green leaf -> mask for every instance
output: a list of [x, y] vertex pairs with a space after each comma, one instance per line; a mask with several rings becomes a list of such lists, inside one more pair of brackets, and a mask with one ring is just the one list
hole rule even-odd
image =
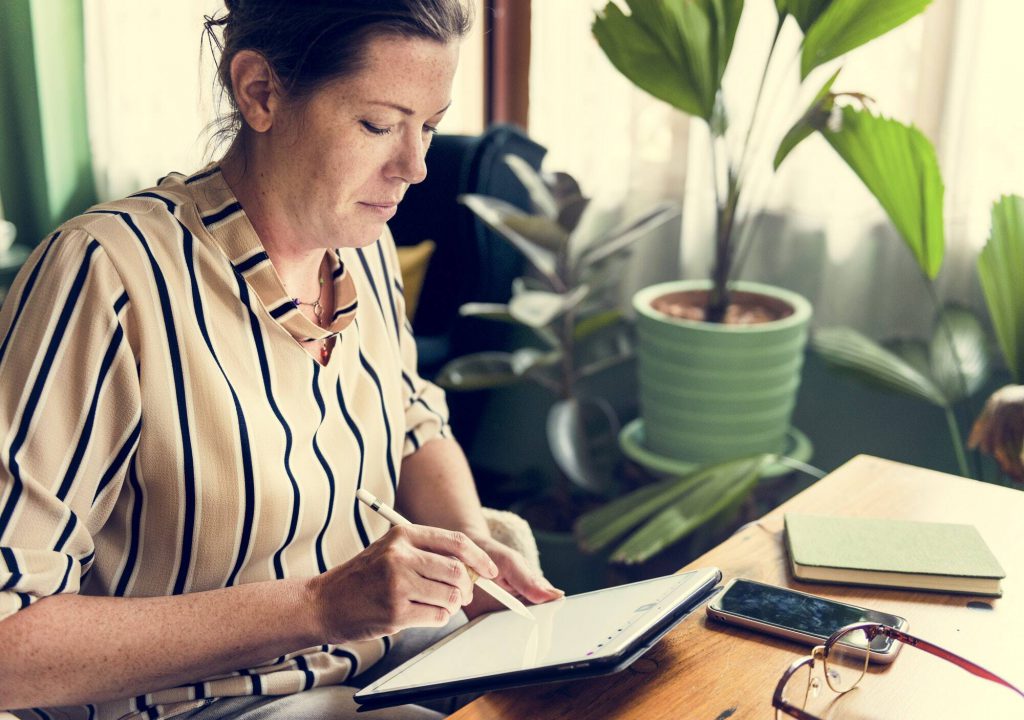
[[923, 273], [930, 279], [935, 278], [941, 266], [944, 253], [943, 184], [933, 146], [918, 129], [893, 120], [847, 106], [842, 108], [837, 128], [830, 122], [822, 131], [823, 136], [863, 182], [880, 203], [915, 258]]
[[792, 15], [805, 34], [821, 14], [826, 10], [833, 0], [775, 0], [776, 8], [781, 19], [787, 14]]
[[[808, 28], [801, 23], [805, 33], [801, 58], [801, 79], [806, 78], [812, 69], [892, 30], [923, 11], [931, 0], [833, 0]], [[792, 2], [785, 4], [796, 6], [806, 22], [817, 8], [811, 8], [809, 2]]]
[[583, 515], [576, 522], [575, 533], [582, 548], [588, 551], [595, 551], [605, 548], [644, 521], [704, 483], [715, 481], [724, 481], [743, 476], [754, 467], [759, 472], [770, 456], [758, 456], [753, 458], [745, 458], [705, 467], [681, 477], [673, 477], [644, 486]]
[[770, 456], [759, 456], [717, 466], [716, 470], [700, 482], [694, 485], [690, 491], [660, 512], [633, 534], [612, 553], [611, 561], [632, 564], [643, 562], [707, 523], [728, 507], [733, 506], [748, 494], [755, 486]]
[[631, 14], [627, 15], [612, 1], [595, 16], [592, 31], [599, 45], [614, 66], [634, 84], [654, 96], [689, 114], [700, 117], [710, 123], [722, 77], [730, 55], [743, 3], [738, 0], [625, 0]]
[[587, 285], [580, 285], [570, 292], [566, 293], [554, 293], [542, 291], [523, 291], [514, 295], [508, 305], [510, 313], [520, 322], [532, 328], [540, 328], [544, 327], [580, 303], [585, 297], [589, 289]]
[[828, 364], [865, 382], [902, 393], [944, 408], [949, 406], [949, 402], [937, 385], [931, 380], [895, 354], [851, 328], [839, 327], [819, 330], [811, 338], [811, 348], [825, 359]]
[[835, 98], [830, 91], [842, 68], [839, 68], [818, 92], [805, 113], [787, 133], [780, 144], [774, 159], [774, 169], [777, 171], [784, 160], [795, 147], [815, 131], [821, 131], [825, 126], [834, 106]]
[[449, 390], [474, 390], [497, 387], [513, 384], [520, 380], [520, 375], [515, 372], [513, 363], [514, 357], [512, 353], [496, 352], [482, 352], [464, 356], [451, 360], [442, 367], [435, 380], [437, 384]]
[[985, 331], [976, 315], [967, 309], [950, 306], [943, 309], [933, 331], [930, 343], [930, 361], [933, 378], [944, 394], [952, 402], [957, 402], [976, 393], [990, 376], [990, 359]]
[[575, 341], [579, 341], [584, 339], [596, 332], [624, 321], [624, 315], [622, 311], [618, 309], [605, 310], [579, 320], [575, 326], [573, 336]]
[[1004, 196], [993, 205], [990, 235], [978, 259], [978, 270], [988, 309], [1002, 354], [1015, 382], [1020, 383], [1024, 372], [1024, 198], [1015, 195]]
[[929, 345], [921, 340], [900, 338], [895, 340], [888, 340], [883, 343], [884, 347], [895, 354], [925, 377], [932, 379], [932, 372]]
[[579, 265], [589, 265], [597, 263], [627, 248], [637, 241], [649, 236], [656, 228], [680, 215], [681, 209], [677, 202], [663, 201], [658, 203], [639, 216], [630, 220], [628, 224], [613, 231], [602, 242], [590, 245], [587, 250], [583, 251], [578, 260]]
[[494, 198], [477, 194], [462, 194], [456, 200], [466, 206], [485, 223], [512, 244], [540, 273], [550, 288], [560, 290], [564, 286], [556, 271], [556, 258], [555, 253], [511, 227], [508, 222], [510, 218], [520, 221], [520, 225], [525, 224], [530, 217], [510, 203]]
[[551, 191], [539, 173], [521, 156], [513, 154], [505, 154], [503, 159], [517, 178], [527, 191], [530, 197], [533, 207], [545, 217], [552, 220], [557, 218], [559, 209], [558, 204]]

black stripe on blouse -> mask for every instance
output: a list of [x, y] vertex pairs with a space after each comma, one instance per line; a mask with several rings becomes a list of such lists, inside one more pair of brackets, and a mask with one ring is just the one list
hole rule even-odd
[[[384, 424], [386, 436], [386, 457], [389, 474], [393, 490], [397, 490], [398, 479], [391, 451], [392, 435], [385, 402], [383, 389], [378, 375], [363, 353], [361, 348], [358, 348], [358, 352], [360, 363], [372, 380], [376, 387], [380, 399], [381, 413]], [[358, 319], [355, 322], [358, 329]]]
[[241, 211], [242, 208], [239, 202], [233, 202], [220, 210], [211, 214], [202, 217], [201, 219], [205, 227], [209, 228], [214, 225]]
[[0, 546], [0, 558], [6, 566], [8, 572], [10, 576], [4, 584], [0, 586], [0, 591], [7, 591], [17, 586], [23, 576], [19, 568], [16, 557], [12, 549], [6, 546]]
[[32, 270], [24, 286], [7, 335], [0, 346], [0, 363], [5, 355], [10, 340], [14, 333], [17, 324], [24, 307], [27, 303], [42, 267], [48, 255], [60, 233], [56, 232], [49, 239], [38, 261]]
[[326, 406], [319, 385], [320, 365], [314, 362], [313, 369], [312, 394], [320, 413], [320, 422], [312, 437], [312, 445], [314, 453], [324, 471], [329, 493], [325, 521], [316, 538], [315, 545], [315, 551], [319, 570], [322, 574], [327, 571], [323, 544], [325, 535], [332, 519], [336, 493], [335, 480], [328, 463], [319, 448], [318, 435], [326, 419]]
[[[356, 441], [359, 449], [359, 464], [356, 485], [357, 489], [362, 488], [365, 456], [365, 446], [362, 434], [346, 407], [342, 391], [340, 376], [336, 383], [336, 394], [338, 405], [346, 424]], [[352, 503], [354, 522], [361, 542], [364, 548], [372, 543], [361, 517], [362, 503], [353, 496]]]
[[122, 467], [126, 461], [136, 450], [141, 432], [142, 419], [140, 418], [104, 473], [99, 482], [92, 504], [94, 505], [107, 486], [120, 472]]
[[236, 551], [236, 558], [225, 585], [229, 587], [234, 584], [249, 552], [254, 523], [255, 507], [255, 486], [252, 453], [246, 419], [234, 387], [227, 375], [214, 348], [209, 334], [201, 295], [195, 270], [193, 246], [195, 236], [179, 221], [184, 234], [183, 253], [189, 279], [196, 321], [208, 350], [221, 373], [232, 397], [238, 427], [244, 486], [244, 518], [241, 536]]
[[257, 354], [266, 395], [271, 408], [282, 427], [285, 438], [284, 468], [292, 488], [293, 506], [287, 537], [273, 556], [273, 563], [277, 579], [285, 578], [282, 560], [283, 553], [293, 540], [296, 534], [300, 509], [300, 494], [298, 485], [290, 465], [290, 459], [292, 444], [292, 435], [290, 427], [280, 410], [274, 397], [267, 355], [257, 315], [252, 308], [246, 282], [240, 273], [236, 273], [236, 281], [238, 285], [240, 298], [247, 309], [250, 319], [250, 326], [254, 344]]
[[401, 324], [400, 326], [394, 295], [392, 288], [392, 282], [385, 257], [382, 243], [378, 240], [377, 245], [384, 282], [385, 289], [387, 290], [394, 328], [396, 333], [396, 339], [400, 340]]
[[[20, 498], [23, 488], [19, 463], [17, 457], [28, 436], [34, 413], [38, 407], [43, 390], [50, 375], [52, 363], [42, 363], [29, 393], [18, 429], [10, 446], [8, 464], [11, 480], [11, 489], [6, 502], [0, 512], [0, 540], [4, 530], [10, 526], [10, 519]], [[93, 254], [101, 247], [96, 240], [91, 240], [87, 246], [81, 264], [66, 298], [54, 330], [50, 339], [43, 357], [55, 357], [64, 335], [58, 329], [67, 327], [81, 295], [92, 264]]]
[[129, 466], [128, 479], [128, 484], [131, 494], [130, 528], [127, 533], [129, 538], [129, 552], [125, 563], [118, 573], [119, 577], [114, 585], [113, 596], [123, 597], [136, 569], [141, 532], [142, 516], [145, 500], [144, 492], [138, 478], [135, 461]]
[[98, 408], [100, 396], [109, 372], [118, 354], [124, 335], [123, 327], [118, 322], [101, 363], [92, 396], [76, 447], [61, 483], [56, 493], [57, 497], [63, 502], [67, 497], [75, 480], [88, 447], [90, 443]]
[[181, 558], [172, 593], [176, 595], [184, 593], [192, 559], [196, 517], [196, 479], [184, 376], [183, 366], [168, 287], [163, 274], [146, 238], [127, 213], [117, 213], [136, 237], [145, 251], [151, 265], [160, 303], [174, 383], [180, 436], [182, 444], [183, 466], [182, 479], [183, 483], [185, 516], [182, 529], [181, 548]]

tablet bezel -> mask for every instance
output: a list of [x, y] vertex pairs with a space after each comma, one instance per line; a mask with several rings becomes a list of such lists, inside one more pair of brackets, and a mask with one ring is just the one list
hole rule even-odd
[[[595, 658], [577, 658], [542, 667], [516, 670], [497, 674], [373, 692], [373, 688], [386, 682], [420, 660], [422, 653], [412, 658], [356, 693], [354, 697], [361, 708], [370, 709], [420, 702], [469, 693], [477, 693], [543, 683], [613, 674], [626, 668], [647, 651], [687, 616], [712, 596], [721, 578], [721, 572], [716, 568], [704, 568], [691, 571], [694, 575], [693, 585], [688, 593], [679, 597], [671, 607], [662, 608], [663, 614], [644, 632], [614, 654]], [[440, 641], [444, 644], [467, 630], [475, 623], [471, 623]], [[604, 590], [592, 591], [598, 594]]]

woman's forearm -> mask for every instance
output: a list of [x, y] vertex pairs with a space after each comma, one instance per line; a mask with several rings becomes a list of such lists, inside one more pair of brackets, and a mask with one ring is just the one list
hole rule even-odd
[[46, 598], [0, 622], [0, 709], [80, 704], [129, 697], [264, 663], [275, 657], [323, 642], [318, 636], [316, 603], [307, 580], [299, 579], [264, 582], [178, 596], [146, 598], [120, 598], [62, 595]]
[[448, 529], [459, 530], [474, 538], [489, 536], [470, 467], [460, 446], [455, 440], [439, 438], [426, 443], [414, 453], [403, 460], [396, 502], [396, 508], [415, 523]]

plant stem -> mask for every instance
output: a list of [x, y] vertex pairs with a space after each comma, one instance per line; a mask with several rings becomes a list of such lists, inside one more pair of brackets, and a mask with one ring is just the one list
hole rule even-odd
[[963, 449], [963, 443], [955, 415], [951, 406], [945, 405], [944, 410], [960, 471], [964, 477], [971, 477], [966, 458]]
[[[954, 362], [961, 392], [969, 413], [973, 415], [973, 404], [970, 400], [966, 378], [963, 371], [962, 362], [960, 358], [952, 331], [945, 319], [945, 315], [942, 310], [938, 296], [933, 283], [929, 278], [925, 276], [927, 290], [936, 310], [940, 327], [949, 346]], [[972, 463], [973, 474], [968, 475], [976, 479], [981, 479], [981, 471], [976, 454], [972, 458], [976, 461]], [[958, 430], [955, 439], [960, 442], [957, 446], [958, 457], [963, 456], [962, 444]], [[967, 475], [966, 465], [962, 469]], [[955, 415], [953, 420], [955, 424]]]
[[705, 312], [705, 319], [710, 322], [723, 322], [729, 304], [728, 283], [732, 268], [735, 246], [733, 235], [741, 185], [742, 172], [747, 159], [752, 133], [760, 106], [771, 62], [783, 25], [785, 16], [780, 14], [762, 73], [751, 116], [736, 168], [726, 167], [727, 189], [725, 203], [722, 202], [718, 188], [718, 172], [715, 147], [716, 141], [715, 134], [711, 133], [711, 146], [716, 198], [716, 234], [715, 257], [712, 273], [713, 284]]

